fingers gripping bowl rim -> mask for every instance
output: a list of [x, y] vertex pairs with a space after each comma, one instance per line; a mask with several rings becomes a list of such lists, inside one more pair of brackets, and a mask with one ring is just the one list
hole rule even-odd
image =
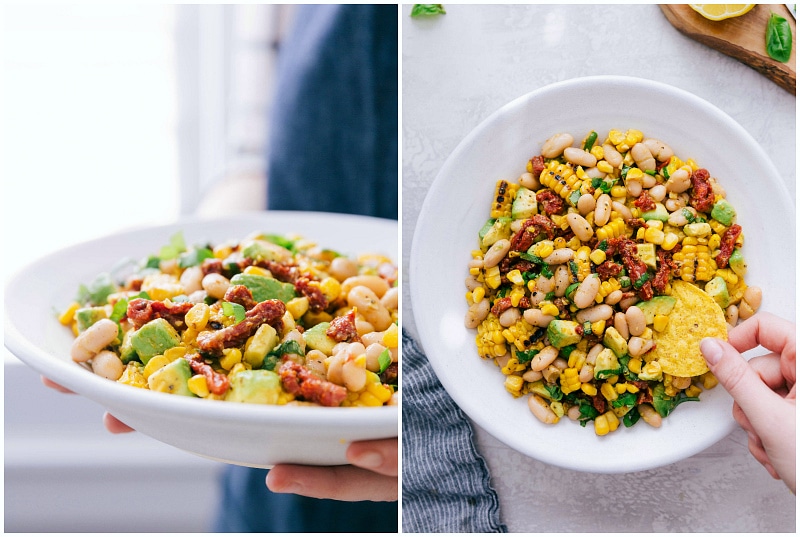
[[171, 445], [207, 458], [233, 464], [257, 467], [268, 467], [281, 462], [318, 465], [346, 464], [345, 450], [350, 441], [396, 437], [399, 417], [397, 407], [356, 408], [278, 407], [221, 401], [203, 401], [126, 386], [106, 380], [78, 366], [68, 358], [73, 335], [58, 322], [55, 311], [71, 300], [79, 283], [90, 279], [102, 268], [112, 266], [125, 256], [147, 255], [180, 229], [189, 242], [208, 240], [222, 241], [239, 237], [256, 229], [300, 234], [325, 246], [353, 255], [378, 251], [396, 260], [397, 252], [397, 222], [384, 219], [322, 213], [270, 211], [223, 218], [185, 218], [171, 224], [137, 229], [83, 243], [46, 256], [31, 264], [8, 281], [5, 291], [5, 345], [13, 354], [42, 375], [96, 402], [122, 421], [140, 432]]
[[[738, 218], [747, 234], [744, 248], [749, 264], [748, 281], [765, 289], [762, 309], [791, 318], [793, 309], [794, 257], [777, 267], [769, 263], [770, 253], [795, 243], [780, 224], [781, 217], [791, 220], [794, 213], [787, 190], [765, 153], [745, 130], [716, 107], [683, 90], [652, 81], [628, 77], [602, 76], [567, 80], [527, 94], [500, 109], [468, 134], [443, 165], [422, 207], [412, 244], [410, 270], [412, 305], [421, 342], [442, 384], [471, 419], [503, 443], [529, 456], [557, 466], [584, 471], [609, 473], [628, 472], [658, 467], [694, 455], [725, 437], [735, 425], [730, 415], [730, 397], [721, 389], [711, 390], [701, 404], [672, 413], [661, 429], [638, 428], [616, 432], [617, 437], [587, 438], [594, 435], [576, 426], [548, 428], [531, 416], [524, 399], [513, 400], [503, 388], [496, 365], [481, 361], [474, 347], [474, 334], [464, 327], [464, 281], [469, 252], [475, 248], [475, 231], [486, 221], [487, 201], [497, 179], [515, 180], [524, 170], [523, 165], [554, 132], [586, 133], [593, 129], [636, 128], [668, 143], [676, 153], [691, 156], [717, 177], [740, 214]], [[781, 215], [768, 219], [759, 218], [760, 214]], [[446, 207], [447, 220], [440, 216]], [[718, 140], [727, 140], [722, 148]]]

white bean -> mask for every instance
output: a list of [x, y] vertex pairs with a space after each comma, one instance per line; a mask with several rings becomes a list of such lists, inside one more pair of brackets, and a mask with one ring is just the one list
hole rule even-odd
[[380, 300], [384, 307], [390, 310], [397, 310], [399, 302], [399, 287], [391, 287], [381, 298]]
[[639, 168], [643, 171], [654, 170], [656, 169], [656, 162], [648, 147], [641, 142], [636, 144], [630, 149], [631, 155]]
[[534, 371], [541, 371], [551, 364], [558, 356], [558, 349], [552, 346], [545, 347], [533, 357], [529, 365], [530, 369]]
[[590, 153], [580, 148], [572, 147], [568, 147], [564, 149], [563, 153], [565, 160], [573, 164], [588, 168], [595, 166], [597, 162], [596, 157]]
[[681, 193], [687, 191], [691, 186], [691, 180], [690, 171], [685, 166], [673, 171], [665, 185], [665, 187], [668, 192]]
[[321, 351], [314, 349], [306, 353], [305, 362], [305, 366], [312, 370], [312, 372], [316, 373], [325, 379], [326, 375], [324, 361], [329, 357]]
[[339, 257], [335, 257], [331, 262], [328, 272], [330, 275], [340, 282], [344, 282], [347, 278], [356, 276], [358, 273], [358, 266], [355, 261], [346, 257], [341, 256]]
[[103, 350], [94, 357], [91, 362], [92, 371], [96, 374], [105, 378], [115, 381], [121, 377], [124, 371], [125, 366], [117, 354], [109, 350]]
[[743, 298], [752, 309], [754, 312], [760, 308], [762, 300], [762, 291], [760, 287], [754, 286], [750, 286], [745, 290], [743, 294]]
[[500, 325], [507, 328], [515, 324], [522, 316], [519, 308], [512, 307], [504, 311], [499, 315], [498, 320]]
[[681, 208], [671, 213], [668, 218], [668, 224], [669, 224], [675, 227], [682, 227], [688, 223], [688, 219], [684, 213], [683, 208]]
[[604, 160], [609, 163], [612, 167], [616, 168], [620, 168], [623, 162], [623, 157], [616, 149], [613, 145], [607, 143], [603, 145]]
[[[568, 213], [566, 216], [568, 224], [577, 238], [583, 242], [589, 241], [592, 237], [594, 232], [592, 227], [586, 219], [578, 213]], [[558, 262], [564, 262], [563, 260]]]
[[374, 291], [368, 287], [361, 285], [357, 285], [351, 289], [347, 295], [347, 299], [349, 307], [355, 307], [360, 314], [378, 331], [386, 330], [392, 322], [391, 314], [380, 302], [378, 297]]
[[522, 376], [523, 380], [527, 382], [534, 382], [538, 380], [542, 379], [543, 375], [542, 375], [541, 371], [537, 371], [527, 370]]
[[669, 146], [657, 139], [649, 138], [651, 139], [645, 139], [642, 143], [645, 145], [656, 160], [663, 162], [669, 159], [674, 155], [673, 150]]
[[359, 365], [356, 360], [351, 358], [351, 359], [346, 360], [342, 366], [342, 380], [346, 388], [351, 391], [357, 392], [364, 388], [366, 384], [367, 377], [365, 364]]
[[530, 325], [544, 328], [548, 326], [551, 321], [555, 319], [555, 316], [549, 315], [544, 314], [540, 309], [536, 308], [531, 308], [524, 311], [523, 317]]
[[595, 209], [594, 217], [595, 225], [598, 226], [602, 226], [608, 223], [611, 215], [611, 197], [607, 194], [603, 193], [598, 197]]
[[220, 300], [224, 298], [226, 292], [231, 284], [229, 280], [220, 274], [214, 273], [209, 273], [202, 279], [202, 287], [210, 297]]
[[556, 249], [549, 255], [542, 260], [547, 264], [550, 265], [555, 265], [564, 263], [572, 259], [574, 256], [575, 251], [568, 247]]
[[468, 291], [472, 291], [477, 288], [482, 286], [481, 282], [477, 278], [475, 275], [471, 274], [465, 278], [465, 285]]
[[649, 190], [649, 194], [652, 199], [657, 202], [662, 202], [667, 194], [666, 187], [662, 184], [657, 184]]
[[361, 286], [366, 287], [372, 290], [377, 297], [380, 298], [389, 290], [390, 286], [388, 282], [382, 277], [375, 275], [361, 275], [348, 278], [341, 283], [341, 292], [343, 296], [347, 296], [354, 287]]
[[97, 353], [113, 342], [118, 337], [118, 327], [116, 323], [109, 319], [100, 319], [83, 332], [79, 334], [73, 342], [70, 353], [72, 359], [77, 362], [84, 362], [89, 360], [94, 357]]
[[625, 312], [625, 318], [627, 323], [628, 331], [631, 336], [639, 336], [646, 330], [646, 321], [644, 313], [639, 307], [632, 305]]
[[632, 180], [627, 180], [625, 185], [628, 195], [635, 198], [638, 198], [642, 191], [642, 183], [639, 181], [631, 179]]
[[623, 296], [623, 292], [621, 290], [617, 289], [608, 294], [605, 298], [604, 302], [612, 306], [620, 302]]
[[558, 422], [558, 416], [553, 411], [545, 400], [536, 394], [532, 394], [528, 399], [528, 405], [532, 414], [545, 424], [552, 424]]
[[531, 190], [535, 191], [541, 189], [541, 184], [538, 179], [536, 179], [532, 173], [525, 172], [521, 175], [518, 180], [521, 185]]
[[557, 297], [563, 297], [565, 293], [567, 288], [570, 284], [569, 277], [569, 272], [566, 265], [560, 265], [554, 270], [555, 287], [554, 292]]
[[618, 213], [623, 219], [629, 219], [633, 217], [632, 213], [631, 213], [630, 209], [623, 204], [617, 201], [612, 201], [612, 209]]
[[624, 313], [620, 312], [617, 312], [614, 317], [614, 326], [617, 331], [624, 339], [628, 339], [630, 335], [628, 329], [627, 321]]
[[646, 340], [638, 336], [634, 336], [629, 339], [628, 344], [628, 353], [633, 357], [638, 357], [646, 353], [654, 347], [654, 340]]
[[480, 301], [471, 305], [469, 307], [465, 316], [465, 327], [471, 329], [475, 328], [487, 317], [490, 310], [490, 302], [486, 297]]
[[596, 167], [592, 167], [585, 170], [586, 175], [590, 178], [605, 178], [607, 174], [606, 173], [601, 171], [595, 166]]
[[590, 212], [595, 209], [596, 204], [596, 200], [592, 194], [587, 193], [580, 196], [577, 202], [576, 207], [581, 215], [586, 216]]
[[644, 422], [653, 427], [658, 428], [662, 425], [662, 419], [660, 415], [655, 410], [652, 406], [648, 404], [643, 403], [636, 406]]
[[541, 291], [545, 293], [548, 293], [554, 290], [555, 286], [555, 281], [554, 277], [547, 277], [541, 274], [535, 281], [535, 288], [537, 291]]
[[642, 177], [642, 185], [644, 189], [649, 189], [653, 188], [656, 184], [656, 179], [654, 175], [646, 174]]
[[731, 304], [726, 308], [725, 313], [726, 322], [732, 326], [736, 326], [738, 319], [739, 315], [737, 305]]
[[586, 308], [591, 305], [600, 289], [601, 282], [599, 277], [595, 274], [591, 274], [584, 279], [580, 284], [576, 290], [573, 297], [573, 301], [576, 307], [580, 309]]
[[594, 367], [590, 364], [584, 363], [579, 372], [579, 379], [581, 383], [585, 383], [591, 381], [594, 377]]
[[542, 145], [541, 154], [544, 158], [551, 159], [560, 156], [566, 148], [571, 146], [574, 140], [573, 136], [568, 133], [558, 133], [551, 137]]
[[581, 323], [588, 321], [592, 323], [602, 320], [609, 320], [614, 314], [613, 308], [611, 306], [604, 304], [599, 304], [592, 307], [579, 311], [576, 315], [577, 321]]
[[596, 359], [600, 353], [604, 348], [603, 344], [597, 343], [590, 349], [587, 355], [585, 362], [591, 366], [595, 364]]
[[510, 241], [507, 239], [499, 239], [491, 246], [484, 256], [483, 262], [484, 268], [492, 268], [499, 264], [506, 255], [510, 249], [511, 245]]
[[185, 269], [181, 275], [179, 281], [184, 290], [184, 293], [188, 295], [202, 289], [203, 272], [200, 266], [192, 266]]
[[745, 320], [751, 317], [755, 314], [755, 310], [751, 306], [746, 300], [742, 299], [738, 305], [738, 309], [739, 319]]
[[664, 203], [666, 209], [671, 212], [677, 211], [682, 208], [686, 205], [685, 201], [679, 198], [668, 197]]
[[380, 366], [378, 358], [383, 351], [387, 348], [380, 343], [373, 343], [366, 347], [365, 353], [366, 361], [366, 368], [372, 372], [376, 372], [380, 370]]
[[541, 371], [544, 379], [548, 384], [552, 384], [556, 383], [559, 379], [561, 372], [559, 368], [553, 364], [551, 364]]

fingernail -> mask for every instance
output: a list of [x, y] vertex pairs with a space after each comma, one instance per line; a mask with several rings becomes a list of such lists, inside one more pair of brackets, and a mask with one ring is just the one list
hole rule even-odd
[[701, 341], [700, 348], [702, 353], [708, 364], [715, 365], [719, 361], [723, 354], [723, 348], [717, 340], [713, 338], [706, 338]]
[[384, 460], [383, 456], [379, 452], [375, 451], [365, 451], [357, 456], [354, 460], [354, 463], [359, 466], [369, 468], [378, 468], [383, 464]]

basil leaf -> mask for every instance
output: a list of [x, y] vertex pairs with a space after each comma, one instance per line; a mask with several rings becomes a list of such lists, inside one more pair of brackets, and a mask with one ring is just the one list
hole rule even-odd
[[164, 246], [160, 249], [159, 256], [160, 260], [167, 260], [176, 258], [181, 253], [186, 251], [186, 245], [182, 231], [179, 231], [169, 238], [169, 244]]
[[410, 15], [411, 17], [430, 16], [442, 14], [447, 14], [442, 4], [414, 4]]
[[777, 61], [784, 63], [788, 62], [790, 58], [792, 49], [792, 35], [791, 28], [787, 20], [773, 12], [768, 20], [766, 36], [766, 49], [769, 56]]
[[518, 363], [523, 364], [529, 363], [535, 355], [536, 356], [540, 351], [537, 349], [530, 349], [523, 351], [517, 351], [515, 355], [517, 359]]
[[227, 316], [233, 316], [236, 324], [244, 320], [246, 315], [245, 308], [241, 305], [237, 303], [229, 302], [222, 302], [222, 306], [223, 314]]
[[187, 252], [180, 254], [178, 258], [178, 263], [180, 268], [186, 268], [199, 265], [206, 259], [214, 257], [212, 250], [205, 248], [198, 248]]
[[109, 273], [105, 272], [97, 275], [93, 281], [87, 285], [80, 284], [76, 301], [82, 304], [89, 303], [96, 306], [106, 305], [108, 296], [117, 290], [116, 286], [112, 280]]

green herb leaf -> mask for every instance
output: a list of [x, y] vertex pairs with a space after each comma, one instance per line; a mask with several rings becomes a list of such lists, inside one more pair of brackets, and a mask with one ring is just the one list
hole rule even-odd
[[565, 291], [565, 295], [567, 298], [571, 298], [572, 293], [580, 286], [580, 282], [576, 282], [572, 284], [571, 284], [567, 287]]
[[679, 392], [679, 394], [674, 397], [670, 397], [665, 394], [665, 389], [663, 384], [658, 384], [653, 390], [653, 407], [662, 417], [666, 417], [681, 403], [688, 401], [699, 401], [699, 397], [687, 397], [684, 392]]
[[639, 420], [641, 416], [636, 407], [632, 407], [623, 417], [623, 424], [627, 427], [631, 427], [636, 424]]
[[107, 304], [108, 295], [116, 292], [117, 288], [111, 278], [109, 273], [105, 272], [97, 275], [94, 280], [87, 285], [80, 284], [76, 301], [82, 304], [89, 303], [95, 306], [101, 306]]
[[792, 35], [791, 28], [787, 20], [773, 12], [768, 20], [766, 36], [766, 49], [769, 56], [777, 61], [784, 63], [788, 62], [790, 58], [792, 49]]
[[636, 403], [637, 395], [633, 393], [627, 392], [625, 394], [619, 395], [617, 399], [611, 402], [611, 408], [628, 407], [633, 407]]
[[288, 354], [296, 354], [300, 356], [305, 356], [305, 354], [297, 341], [293, 340], [288, 340], [279, 344], [268, 353], [264, 360], [262, 367], [261, 369], [274, 370], [283, 355]]
[[388, 348], [380, 353], [378, 357], [379, 369], [379, 373], [383, 373], [388, 367], [392, 363], [392, 359], [391, 354]]
[[598, 135], [596, 131], [591, 131], [586, 140], [583, 147], [584, 150], [589, 151], [592, 147], [597, 139]]
[[521, 364], [526, 364], [530, 362], [534, 356], [536, 356], [540, 351], [537, 349], [531, 349], [527, 350], [521, 351], [516, 351], [516, 355], [517, 361]]
[[197, 248], [190, 251], [180, 254], [178, 258], [178, 263], [180, 268], [186, 268], [199, 265], [206, 259], [214, 257], [212, 250], [205, 248]]
[[579, 404], [580, 415], [578, 420], [581, 426], [585, 426], [587, 422], [595, 419], [600, 413], [586, 400], [581, 400]]
[[568, 199], [569, 202], [573, 207], [576, 206], [581, 196], [580, 190], [574, 190], [570, 195]]
[[127, 298], [122, 298], [115, 303], [110, 316], [109, 315], [109, 319], [119, 324], [120, 322], [125, 316], [127, 312], [128, 300]]
[[650, 278], [650, 274], [646, 272], [643, 274], [633, 283], [633, 287], [636, 289], [640, 289]]
[[229, 302], [222, 302], [222, 306], [223, 314], [227, 316], [233, 316], [236, 324], [244, 320], [246, 315], [245, 308], [241, 305], [237, 303]]
[[176, 259], [179, 254], [187, 250], [186, 245], [182, 231], [179, 231], [169, 238], [169, 244], [162, 247], [158, 257], [162, 260]]
[[549, 393], [552, 400], [555, 401], [560, 401], [563, 397], [564, 394], [558, 385], [553, 385], [545, 384], [544, 386], [545, 390]]
[[443, 4], [414, 4], [410, 16], [412, 17], [431, 16], [435, 15], [446, 14]]

